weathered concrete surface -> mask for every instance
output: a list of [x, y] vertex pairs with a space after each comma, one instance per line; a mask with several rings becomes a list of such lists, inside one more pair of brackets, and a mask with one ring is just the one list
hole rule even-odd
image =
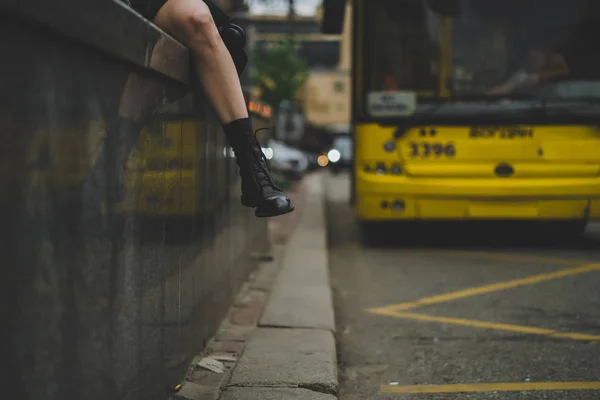
[[258, 326], [273, 327], [282, 327], [324, 329], [335, 331], [335, 325], [332, 296], [329, 279], [326, 240], [325, 216], [322, 175], [316, 175], [307, 179], [308, 193], [306, 207], [296, 229], [283, 255], [283, 265], [265, 309], [264, 313]]
[[305, 387], [320, 392], [333, 394], [337, 393], [337, 367], [335, 341], [332, 333], [326, 330], [288, 329], [261, 328], [256, 330], [254, 334], [247, 344], [246, 348], [233, 373], [229, 386], [246, 386], [251, 387], [264, 386]]
[[191, 382], [185, 382], [183, 386], [179, 392], [171, 397], [172, 400], [188, 400], [207, 399], [213, 396], [214, 390], [213, 386], [206, 386], [198, 384]]
[[303, 286], [295, 287], [292, 285], [283, 285], [277, 288], [276, 297], [278, 303], [269, 303], [263, 317], [260, 322], [261, 326], [270, 327], [283, 327], [317, 329], [322, 329], [330, 331], [334, 331], [335, 327], [333, 319], [334, 315], [333, 310], [329, 305], [331, 301], [332, 295], [330, 288], [322, 286]]
[[281, 261], [283, 257], [285, 246], [281, 245], [272, 245], [272, 250], [273, 258], [277, 262], [266, 262], [262, 263], [255, 273], [252, 274], [248, 284], [251, 289], [260, 290], [267, 292], [273, 288], [279, 274]]
[[335, 396], [300, 388], [241, 388], [231, 387], [226, 390], [221, 398], [223, 400], [336, 400]]
[[281, 266], [257, 329], [251, 333], [221, 400], [252, 399], [269, 400], [303, 399], [328, 400], [336, 399], [338, 389], [336, 348], [334, 339], [335, 323], [328, 268], [326, 241], [326, 227], [324, 203], [323, 176], [318, 174], [307, 178], [305, 182], [308, 194], [296, 227], [284, 250]]
[[[2, 399], [165, 400], [188, 370], [187, 360], [204, 350], [204, 342], [213, 335], [228, 310], [233, 297], [256, 264], [249, 256], [268, 253], [267, 219], [259, 219], [239, 201], [240, 180], [229, 172], [236, 164], [231, 158], [216, 163], [202, 150], [222, 147], [223, 133], [195, 79], [187, 48], [115, 0], [57, 0], [49, 2], [30, 0], [4, 0], [0, 2], [0, 129], [0, 219], [2, 264], [0, 268], [0, 293], [7, 296], [3, 303], [2, 380]], [[253, 322], [248, 313], [237, 315], [245, 323]], [[211, 179], [192, 179], [206, 174]], [[166, 160], [181, 160], [179, 166]]]

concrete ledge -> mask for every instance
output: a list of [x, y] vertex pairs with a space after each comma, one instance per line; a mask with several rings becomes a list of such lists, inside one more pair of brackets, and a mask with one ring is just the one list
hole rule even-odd
[[28, 22], [32, 22], [41, 28], [79, 42], [89, 45], [141, 67], [154, 70], [180, 82], [190, 84], [190, 60], [189, 51], [181, 44], [118, 0], [88, 0], [84, 1], [64, 0], [41, 1], [37, 0], [1, 0], [0, 13], [5, 13]]
[[309, 192], [305, 209], [296, 229], [285, 250], [282, 262], [283, 266], [259, 324], [264, 327], [277, 327], [323, 329], [335, 331], [335, 322], [328, 270], [328, 255], [326, 241], [325, 211], [323, 183], [321, 173], [308, 178]]
[[314, 391], [329, 394], [336, 394], [338, 385], [337, 380], [337, 366], [335, 340], [331, 332], [323, 330], [289, 329], [276, 329], [262, 328], [255, 333], [248, 343], [245, 350], [234, 371], [229, 386], [248, 387], [292, 387], [309, 388]]

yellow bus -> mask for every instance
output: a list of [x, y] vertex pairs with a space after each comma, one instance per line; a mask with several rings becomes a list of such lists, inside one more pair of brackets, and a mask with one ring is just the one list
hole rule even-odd
[[352, 31], [352, 118], [354, 145], [354, 164], [352, 176], [352, 202], [362, 231], [368, 236], [384, 221], [467, 220], [534, 220], [554, 223], [571, 232], [583, 232], [588, 221], [600, 218], [600, 9], [599, 0], [348, 0], [324, 0], [324, 33], [340, 33], [345, 6], [351, 6], [351, 21], [344, 22]]

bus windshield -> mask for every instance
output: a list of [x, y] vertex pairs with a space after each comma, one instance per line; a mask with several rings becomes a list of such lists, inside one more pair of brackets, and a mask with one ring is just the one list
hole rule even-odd
[[486, 98], [539, 98], [544, 90], [544, 98], [600, 98], [600, 0], [367, 0], [364, 11], [364, 77], [365, 95], [375, 92], [413, 92], [418, 99]]

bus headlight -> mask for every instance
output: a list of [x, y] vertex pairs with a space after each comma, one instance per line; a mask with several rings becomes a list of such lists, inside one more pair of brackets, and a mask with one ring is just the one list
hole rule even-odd
[[402, 168], [399, 164], [395, 163], [394, 165], [393, 163], [390, 169], [390, 173], [394, 175], [401, 175], [403, 171], [402, 172]]
[[406, 206], [405, 205], [404, 201], [400, 200], [395, 200], [392, 206], [394, 210], [398, 212], [402, 212], [404, 211]]
[[331, 149], [328, 153], [327, 156], [330, 162], [334, 163], [338, 162], [341, 158], [341, 155], [339, 151], [335, 149]]
[[394, 141], [387, 141], [389, 142], [385, 142], [383, 147], [386, 152], [392, 152], [396, 149], [396, 145]]
[[377, 163], [375, 170], [376, 173], [381, 175], [386, 173], [387, 172], [387, 168], [385, 164], [382, 162], [378, 162], [380, 163]]

